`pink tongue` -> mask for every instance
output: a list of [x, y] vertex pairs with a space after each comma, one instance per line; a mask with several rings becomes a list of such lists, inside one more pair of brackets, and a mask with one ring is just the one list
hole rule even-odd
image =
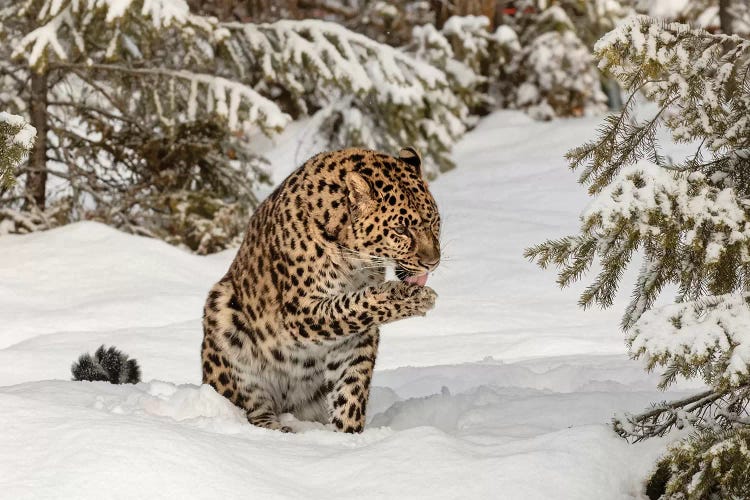
[[425, 273], [425, 274], [417, 276], [411, 276], [407, 277], [404, 281], [411, 284], [415, 284], [421, 286], [425, 286], [428, 277], [428, 273]]

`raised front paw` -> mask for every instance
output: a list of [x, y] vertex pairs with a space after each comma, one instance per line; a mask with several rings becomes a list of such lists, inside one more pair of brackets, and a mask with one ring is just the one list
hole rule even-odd
[[399, 281], [389, 281], [384, 284], [387, 288], [387, 301], [391, 304], [395, 311], [395, 317], [402, 318], [413, 316], [423, 316], [434, 307], [437, 296], [437, 293], [430, 287], [411, 284]]

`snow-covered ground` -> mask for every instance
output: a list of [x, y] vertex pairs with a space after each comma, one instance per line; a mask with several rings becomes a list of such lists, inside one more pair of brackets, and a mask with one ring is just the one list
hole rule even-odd
[[[615, 436], [607, 424], [615, 412], [638, 410], [667, 396], [654, 390], [657, 378], [626, 357], [623, 336], [617, 327], [625, 296], [609, 311], [580, 311], [576, 306], [578, 289], [559, 291], [552, 272], [542, 272], [522, 258], [523, 247], [547, 238], [576, 232], [577, 216], [588, 200], [563, 161], [562, 153], [592, 136], [599, 118], [536, 123], [517, 113], [501, 112], [488, 117], [454, 150], [458, 168], [431, 184], [444, 220], [444, 262], [428, 283], [439, 293], [438, 307], [427, 316], [385, 327], [369, 410], [369, 424], [363, 435], [343, 435], [314, 427], [293, 436], [252, 427], [234, 406], [200, 383], [201, 308], [208, 287], [225, 272], [233, 252], [198, 258], [159, 241], [123, 234], [99, 224], [81, 223], [42, 233], [0, 237], [0, 498], [405, 498], [610, 499], [641, 498], [642, 483], [665, 441], [630, 445]], [[145, 383], [127, 386], [69, 381], [72, 360], [102, 344], [115, 345], [140, 361]], [[297, 137], [308, 137], [303, 125], [294, 124], [269, 154], [280, 176], [306, 158], [305, 148], [297, 148]]]

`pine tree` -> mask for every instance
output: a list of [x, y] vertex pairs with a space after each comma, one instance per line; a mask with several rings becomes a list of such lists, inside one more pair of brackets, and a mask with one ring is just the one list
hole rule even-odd
[[[490, 29], [494, 21], [485, 16], [453, 16], [443, 20], [440, 30], [431, 24], [414, 27], [408, 50], [418, 57], [443, 70], [454, 93], [460, 96], [474, 114], [481, 115], [498, 108], [522, 109], [536, 119], [594, 114], [604, 110], [607, 99], [601, 88], [602, 82], [589, 45], [630, 11], [611, 1], [583, 2], [579, 0], [549, 2], [534, 0], [519, 0], [512, 9], [498, 10], [493, 17], [501, 21], [494, 30]], [[608, 90], [614, 107], [618, 107], [619, 92], [616, 86]]]
[[453, 16], [446, 21], [440, 31], [430, 24], [414, 27], [412, 34], [412, 41], [408, 49], [417, 57], [444, 71], [451, 89], [469, 108], [474, 114], [485, 114], [492, 109], [507, 106], [506, 96], [512, 93], [512, 78], [507, 69], [520, 50], [517, 35], [509, 26], [501, 25], [493, 32], [489, 31], [490, 20], [483, 16]]
[[413, 27], [426, 23], [435, 23], [435, 14], [425, 0], [227, 0], [188, 0], [191, 10], [200, 14], [214, 16], [223, 22], [234, 21], [257, 23], [271, 23], [284, 19], [289, 20], [320, 19], [335, 23], [378, 42], [395, 47], [400, 47], [409, 43]]
[[528, 8], [520, 9], [511, 21], [518, 34], [521, 50], [509, 69], [509, 73], [514, 76], [514, 91], [510, 98], [510, 106], [524, 110], [536, 119], [550, 119], [556, 116], [579, 116], [599, 113], [605, 109], [606, 98], [602, 91], [599, 75], [589, 48], [579, 36], [575, 26], [565, 9], [559, 5], [528, 1]]
[[226, 23], [221, 26], [227, 30], [226, 48], [237, 71], [264, 93], [283, 97], [283, 105], [293, 116], [310, 114], [329, 149], [353, 146], [365, 146], [386, 151], [396, 151], [404, 144], [410, 144], [423, 152], [425, 171], [429, 176], [453, 168], [453, 163], [449, 156], [452, 145], [465, 131], [471, 120], [469, 109], [452, 90], [444, 72], [400, 50], [374, 41], [334, 23], [309, 19], [297, 21], [282, 20], [269, 24]]
[[24, 232], [82, 219], [98, 220], [131, 232], [158, 237], [205, 254], [235, 243], [255, 202], [254, 185], [268, 178], [267, 164], [253, 152], [252, 138], [260, 131], [269, 135], [279, 131], [294, 117], [313, 114], [326, 149], [360, 145], [394, 152], [407, 143], [423, 150], [428, 173], [451, 168], [450, 148], [471, 121], [466, 104], [451, 91], [443, 72], [407, 54], [336, 25], [320, 21], [281, 21], [271, 24], [224, 23], [191, 13], [183, 0], [30, 0], [20, 3], [0, 1], [0, 105], [26, 117], [40, 133], [28, 161], [16, 170], [20, 183], [2, 195], [4, 231]]
[[[558, 284], [566, 286], [582, 278], [598, 259], [601, 269], [579, 299], [582, 307], [611, 305], [623, 273], [638, 252], [643, 255], [636, 283], [622, 321], [632, 357], [645, 359], [649, 369], [664, 368], [661, 387], [666, 388], [679, 377], [701, 377], [709, 389], [680, 401], [664, 402], [641, 414], [615, 418], [615, 430], [624, 437], [638, 440], [667, 433], [674, 428], [693, 429], [698, 436], [668, 451], [659, 470], [666, 473], [664, 498], [706, 498], [713, 493], [724, 499], [746, 490], [747, 480], [738, 482], [750, 464], [746, 443], [749, 419], [750, 384], [750, 184], [750, 42], [735, 36], [717, 35], [678, 24], [665, 24], [637, 17], [603, 37], [595, 47], [601, 68], [616, 78], [632, 95], [620, 114], [607, 117], [597, 138], [567, 153], [571, 165], [594, 199], [582, 214], [580, 233], [527, 248], [526, 255], [543, 267], [554, 266], [559, 269]], [[694, 154], [676, 162], [662, 153], [655, 137], [662, 127], [670, 132], [673, 141], [697, 145]], [[640, 92], [657, 105], [657, 112], [641, 122], [633, 116], [633, 101]], [[667, 284], [679, 286], [675, 305], [650, 309]]]
[[[160, 237], [205, 253], [227, 245], [221, 231], [239, 232], [241, 225], [231, 229], [221, 223], [224, 212], [233, 211], [239, 220], [252, 205], [252, 185], [264, 175], [260, 162], [241, 139], [241, 129], [253, 126], [270, 133], [281, 129], [290, 119], [273, 103], [223, 70], [221, 28], [215, 21], [191, 14], [183, 2], [160, 0], [105, 1], [31, 0], [6, 3], [0, 11], [0, 104], [26, 116], [39, 133], [28, 162], [18, 169], [19, 186], [2, 197], [6, 230], [21, 232], [81, 219], [96, 219], [136, 233]], [[49, 191], [55, 185], [60, 192]]]

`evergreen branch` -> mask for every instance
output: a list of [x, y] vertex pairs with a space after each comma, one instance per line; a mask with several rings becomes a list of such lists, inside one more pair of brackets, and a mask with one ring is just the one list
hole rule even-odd
[[[606, 144], [614, 144], [620, 128], [625, 122], [630, 115], [630, 111], [634, 103], [634, 100], [641, 88], [647, 84], [654, 82], [649, 80], [642, 83], [628, 98], [619, 114], [612, 114], [605, 118], [605, 122], [611, 118], [614, 122], [608, 127], [603, 127], [599, 130], [603, 135], [597, 140], [572, 149], [565, 154], [566, 159], [569, 161], [571, 170], [575, 170], [580, 167], [581, 163], [600, 150], [607, 149]], [[590, 174], [578, 178], [581, 185], [586, 183]]]
[[[570, 236], [555, 240], [549, 240], [541, 244], [526, 248], [523, 255], [532, 262], [535, 261], [542, 268], [547, 268], [551, 263], [559, 268], [567, 266], [568, 262], [572, 257], [576, 262], [572, 264], [573, 269], [579, 269], [582, 273], [588, 265], [586, 259], [590, 260], [593, 256], [593, 250], [595, 249], [596, 239], [590, 236], [583, 236]], [[567, 282], [574, 277], [572, 275], [564, 284], [560, 281], [561, 286], [567, 286]], [[566, 276], [571, 272], [576, 273], [573, 270], [566, 272]]]
[[649, 309], [665, 282], [663, 278], [664, 267], [661, 260], [655, 262], [647, 255], [644, 259], [632, 294], [632, 298], [626, 309], [621, 322], [621, 328], [626, 331], [632, 327], [646, 310]]
[[[82, 70], [89, 69], [142, 76], [151, 76], [163, 79], [178, 79], [183, 80], [193, 85], [203, 85], [210, 89], [209, 94], [214, 98], [210, 103], [211, 108], [215, 106], [218, 114], [227, 117], [230, 127], [236, 126], [236, 109], [239, 105], [239, 100], [244, 100], [250, 108], [247, 116], [252, 117], [259, 113], [263, 116], [263, 120], [256, 120], [256, 124], [268, 134], [272, 129], [277, 131], [283, 128], [291, 118], [280, 110], [276, 104], [261, 95], [250, 86], [209, 74], [190, 71], [182, 69], [178, 70], [159, 68], [138, 68], [112, 64], [97, 63], [85, 64], [59, 62], [51, 67], [56, 68], [61, 68]], [[189, 119], [194, 119], [196, 111], [195, 106], [192, 102], [188, 102], [187, 111]], [[227, 103], [226, 91], [230, 92], [230, 102]]]
[[683, 399], [661, 403], [650, 410], [637, 415], [626, 415], [624, 422], [620, 417], [613, 420], [614, 429], [622, 438], [630, 439], [634, 442], [638, 442], [650, 437], [662, 436], [676, 426], [680, 428], [695, 424], [695, 420], [688, 416], [697, 410], [706, 411], [717, 401], [727, 395], [730, 391], [720, 391], [708, 390]]
[[592, 237], [580, 239], [572, 250], [568, 253], [574, 262], [566, 264], [559, 266], [563, 269], [559, 272], [557, 283], [562, 288], [567, 287], [572, 283], [578, 281], [583, 274], [589, 269], [595, 255], [597, 240]]
[[604, 308], [609, 307], [612, 303], [619, 284], [622, 273], [639, 243], [638, 233], [628, 232], [624, 227], [606, 242], [600, 242], [601, 246], [599, 252], [602, 263], [602, 269], [596, 277], [593, 283], [586, 288], [579, 298], [578, 305], [584, 309], [589, 307], [595, 302]]
[[125, 122], [136, 128], [142, 128], [142, 122], [128, 117], [121, 114], [115, 114], [103, 109], [94, 106], [90, 104], [84, 104], [80, 102], [49, 100], [48, 105], [52, 107], [56, 106], [73, 108], [78, 111], [81, 116], [85, 116], [90, 113], [94, 113], [101, 116], [117, 122]]
[[609, 184], [623, 166], [633, 163], [646, 154], [655, 150], [655, 135], [662, 113], [678, 99], [674, 97], [663, 105], [651, 119], [640, 125], [633, 126], [634, 131], [614, 147], [608, 165], [603, 172], [599, 172], [596, 178], [590, 185], [588, 190], [591, 195], [596, 194]]

